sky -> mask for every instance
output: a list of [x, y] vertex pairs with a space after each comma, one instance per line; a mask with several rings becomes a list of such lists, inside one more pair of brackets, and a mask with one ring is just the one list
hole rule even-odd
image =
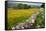
[[37, 2], [44, 2], [44, 0], [6, 0], [9, 1], [27, 1], [32, 2], [30, 1]]
[[8, 1], [8, 5], [10, 2], [11, 4], [20, 3], [31, 5], [41, 6], [43, 4], [39, 3], [32, 3], [20, 2], [14, 2]]
[[[44, 0], [7, 0], [7, 1], [28, 1], [28, 2], [44, 2]], [[31, 4], [31, 5], [37, 5], [40, 6], [41, 5], [41, 3], [23, 3], [23, 4], [29, 4], [30, 5]], [[14, 3], [14, 2], [9, 2], [9, 3]], [[21, 2], [22, 3], [22, 2]]]

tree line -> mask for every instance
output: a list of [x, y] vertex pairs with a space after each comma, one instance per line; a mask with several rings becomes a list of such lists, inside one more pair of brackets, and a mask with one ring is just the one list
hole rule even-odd
[[[27, 9], [31, 8], [31, 5], [19, 3], [14, 6], [12, 7], [15, 9]], [[39, 7], [45, 8], [45, 3], [41, 3], [43, 4]]]
[[17, 5], [12, 8], [19, 9], [27, 9], [31, 8], [31, 6], [26, 4], [20, 4], [22, 3], [18, 4], [15, 4]]

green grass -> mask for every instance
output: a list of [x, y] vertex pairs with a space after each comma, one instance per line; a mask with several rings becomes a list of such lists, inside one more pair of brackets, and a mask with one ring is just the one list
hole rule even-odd
[[[10, 8], [12, 9], [8, 8], [8, 17], [7, 15], [8, 19], [7, 29], [8, 27], [8, 29], [12, 29], [12, 27], [17, 25], [18, 23], [22, 23], [26, 22], [26, 21], [31, 15], [36, 13], [39, 12], [39, 9], [37, 8], [25, 9], [19, 9], [15, 10], [17, 9], [14, 9]], [[39, 18], [41, 18], [40, 21], [42, 19], [39, 15]], [[37, 18], [38, 21], [40, 19]], [[35, 22], [37, 23], [39, 21]]]

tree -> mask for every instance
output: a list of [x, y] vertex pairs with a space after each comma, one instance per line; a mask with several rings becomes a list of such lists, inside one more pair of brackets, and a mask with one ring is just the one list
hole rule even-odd
[[30, 4], [28, 7], [29, 8], [31, 8]]
[[28, 9], [32, 7], [31, 6], [26, 4], [24, 4], [24, 9]]
[[16, 9], [28, 9], [32, 7], [30, 5], [18, 3], [19, 4], [15, 4], [17, 5], [12, 8]]
[[27, 4], [24, 4], [24, 9], [28, 8], [27, 7]]
[[17, 8], [20, 9], [24, 8], [23, 7], [23, 4], [19, 3], [21, 4], [17, 4]]
[[45, 8], [45, 3], [42, 3], [41, 7], [44, 8]]

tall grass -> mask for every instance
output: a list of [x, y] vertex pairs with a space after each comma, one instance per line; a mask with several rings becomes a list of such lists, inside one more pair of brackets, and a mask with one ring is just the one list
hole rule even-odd
[[12, 27], [17, 25], [18, 23], [22, 23], [26, 22], [26, 18], [27, 19], [33, 14], [38, 12], [40, 10], [37, 8], [34, 8], [30, 9], [17, 9], [19, 10], [13, 9], [8, 9], [8, 17], [7, 15], [8, 19], [8, 25], [7, 23], [8, 29], [12, 29]]

